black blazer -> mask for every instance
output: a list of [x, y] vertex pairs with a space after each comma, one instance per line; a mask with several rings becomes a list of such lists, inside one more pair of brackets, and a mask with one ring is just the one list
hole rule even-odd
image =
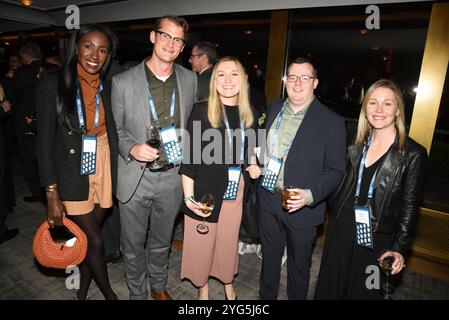
[[[68, 130], [60, 125], [57, 117], [56, 106], [56, 99], [58, 90], [59, 73], [50, 74], [39, 82], [36, 89], [37, 147], [38, 161], [41, 185], [45, 186], [56, 183], [58, 184], [58, 191], [61, 199], [67, 201], [80, 201], [88, 199], [88, 187], [89, 181], [88, 176], [80, 176], [80, 168], [82, 140], [81, 135]], [[111, 108], [111, 87], [109, 81], [104, 81], [101, 96], [105, 113], [105, 119], [110, 150], [113, 192], [115, 192], [117, 175], [118, 139], [117, 137], [116, 128]], [[79, 126], [78, 118], [75, 117], [76, 121], [75, 125]]]
[[198, 87], [197, 94], [197, 101], [203, 101], [208, 99], [209, 93], [209, 88], [213, 67], [211, 67], [207, 69], [201, 74], [197, 74], [197, 83]]
[[[426, 149], [411, 138], [407, 138], [404, 150], [399, 150], [397, 141], [389, 148], [383, 161], [379, 166], [375, 179], [373, 203], [371, 207], [373, 216], [372, 220], [374, 232], [386, 233], [395, 235], [391, 250], [399, 252], [404, 255], [412, 242], [419, 214], [419, 208], [424, 186], [427, 155]], [[348, 148], [346, 171], [344, 178], [329, 200], [329, 209], [332, 219], [337, 219], [340, 215], [343, 204], [353, 191], [355, 186], [363, 149], [363, 145], [353, 145]]]
[[[198, 152], [202, 153], [205, 147], [211, 143], [210, 141], [201, 141], [201, 151], [193, 145], [199, 141], [192, 142], [198, 137], [201, 137], [205, 131], [212, 128], [207, 117], [207, 101], [195, 103], [187, 125], [187, 129], [190, 138], [189, 144], [187, 144], [189, 150], [185, 150], [185, 159], [180, 168], [179, 173], [187, 176], [194, 180], [194, 197], [198, 202], [205, 193], [210, 193], [214, 195], [215, 201], [215, 205], [211, 215], [205, 220], [215, 224], [218, 220], [224, 194], [228, 184], [228, 164], [224, 164], [224, 154], [220, 164], [213, 163], [211, 164], [205, 164], [201, 156], [201, 163], [197, 164], [192, 164], [192, 156], [199, 156]], [[248, 194], [250, 179], [249, 174], [244, 170], [248, 165], [248, 139], [245, 139], [245, 144], [244, 148], [245, 156], [242, 172], [245, 183], [244, 199]], [[223, 151], [228, 140], [227, 140], [224, 126], [218, 129], [221, 135], [221, 146]], [[203, 218], [196, 215], [183, 205], [182, 211], [191, 218], [202, 221]], [[201, 121], [201, 135], [194, 134], [193, 125], [194, 121]], [[253, 109], [254, 121], [252, 129], [256, 130], [257, 122], [257, 115]], [[255, 146], [250, 145], [250, 150]], [[255, 145], [258, 142], [254, 141]]]
[[12, 115], [14, 120], [15, 130], [17, 134], [22, 134], [29, 130], [25, 117], [35, 112], [35, 91], [38, 80], [37, 75], [42, 61], [35, 61], [27, 65], [20, 68], [15, 72], [10, 85], [8, 87], [8, 98], [13, 105], [13, 113]]
[[[330, 110], [314, 98], [297, 132], [290, 149], [284, 166], [284, 185], [292, 185], [304, 189], [311, 189], [314, 201], [311, 206], [306, 206], [295, 212], [288, 215], [287, 220], [292, 227], [296, 228], [317, 226], [323, 223], [326, 199], [337, 186], [343, 176], [345, 167], [346, 133], [344, 119]], [[267, 109], [267, 119], [265, 125], [267, 132], [271, 127], [273, 122], [284, 104], [284, 100], [272, 102]], [[282, 204], [278, 204], [280, 210]], [[262, 188], [260, 183], [258, 189]]]

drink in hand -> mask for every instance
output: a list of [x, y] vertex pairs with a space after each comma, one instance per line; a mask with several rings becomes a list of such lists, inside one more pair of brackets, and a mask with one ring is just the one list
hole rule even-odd
[[147, 144], [151, 147], [156, 149], [159, 148], [159, 147], [161, 143], [160, 139], [156, 138], [152, 138], [147, 141]]
[[390, 275], [393, 268], [393, 264], [394, 258], [391, 256], [387, 256], [389, 257], [386, 257], [379, 262], [379, 264], [382, 269], [385, 273], [386, 275]]
[[288, 209], [287, 205], [287, 201], [291, 199], [291, 196], [299, 195], [299, 193], [297, 191], [293, 190], [297, 188], [293, 186], [287, 186], [289, 187], [284, 187], [281, 192], [282, 196], [282, 205], [284, 209]]
[[[161, 143], [161, 140], [159, 131], [158, 127], [154, 125], [155, 126], [151, 126], [147, 133], [148, 139], [146, 143], [151, 147], [157, 149], [158, 149]], [[146, 165], [151, 169], [158, 169], [162, 166], [161, 165], [157, 160], [154, 160], [154, 161]]]
[[[201, 199], [199, 206], [200, 210], [205, 214], [209, 214], [213, 211], [214, 207], [214, 199], [213, 195], [209, 194], [205, 194]], [[202, 223], [198, 224], [197, 227], [197, 232], [201, 234], [207, 234], [209, 231], [209, 229], [205, 222], [205, 217], [203, 217], [203, 219]]]

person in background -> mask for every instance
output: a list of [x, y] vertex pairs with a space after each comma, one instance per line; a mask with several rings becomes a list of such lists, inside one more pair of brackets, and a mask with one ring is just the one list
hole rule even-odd
[[[40, 80], [46, 77], [49, 73], [56, 72], [60, 71], [62, 69], [58, 65], [46, 62], [39, 66], [39, 71], [36, 77]], [[32, 114], [24, 117], [28, 126], [32, 134], [36, 134], [36, 118], [34, 114]]]
[[6, 153], [6, 145], [4, 137], [4, 130], [3, 126], [6, 115], [11, 111], [11, 107], [8, 101], [1, 97], [5, 97], [5, 93], [3, 88], [0, 83], [0, 245], [16, 237], [19, 233], [19, 229], [16, 228], [12, 229], [7, 229], [5, 222], [7, 217], [7, 195], [8, 181], [6, 177], [6, 171], [9, 159]]
[[111, 107], [111, 89], [105, 75], [112, 57], [113, 43], [111, 32], [101, 25], [85, 25], [73, 33], [68, 46], [67, 56], [62, 72], [49, 74], [40, 81], [36, 91], [37, 119], [37, 147], [41, 184], [45, 187], [47, 202], [47, 219], [50, 226], [62, 226], [62, 219], [66, 214], [78, 225], [88, 237], [88, 250], [85, 260], [80, 266], [81, 277], [79, 289], [76, 294], [76, 299], [83, 300], [88, 299], [88, 290], [93, 278], [106, 300], [116, 300], [117, 296], [111, 287], [104, 255], [104, 244], [101, 234], [101, 226], [108, 208], [112, 206], [112, 197], [116, 184], [117, 156], [117, 134]]
[[45, 58], [45, 63], [50, 64], [51, 64], [58, 66], [61, 70], [63, 66], [63, 60], [58, 56], [49, 56]]
[[215, 47], [211, 42], [203, 41], [196, 44], [192, 49], [190, 57], [189, 62], [192, 66], [192, 70], [197, 73], [198, 81], [197, 101], [201, 101], [207, 99], [209, 95], [209, 87], [211, 78], [212, 70], [216, 62], [218, 57], [217, 52]]
[[9, 67], [9, 69], [5, 75], [6, 78], [12, 79], [14, 76], [15, 71], [22, 67], [22, 62], [20, 56], [20, 54], [16, 53], [12, 53], [14, 54], [11, 54], [8, 61]]
[[33, 42], [27, 42], [20, 47], [19, 52], [23, 66], [19, 69], [15, 71], [7, 93], [12, 107], [12, 115], [20, 158], [24, 169], [27, 182], [32, 195], [23, 197], [24, 202], [40, 202], [44, 200], [43, 192], [39, 184], [39, 177], [35, 155], [35, 149], [36, 137], [28, 134], [29, 130], [26, 120], [27, 115], [29, 117], [35, 115], [35, 93], [36, 85], [38, 81], [37, 76], [42, 58], [41, 50], [38, 44]]
[[[233, 284], [233, 280], [238, 271], [238, 252], [237, 248], [244, 198], [248, 193], [249, 180], [258, 178], [261, 172], [256, 163], [255, 155], [251, 157], [255, 142], [245, 138], [246, 130], [256, 130], [257, 123], [254, 111], [249, 102], [247, 76], [241, 63], [235, 57], [223, 57], [218, 61], [213, 70], [210, 86], [211, 90], [208, 101], [196, 103], [188, 124], [190, 154], [194, 160], [194, 149], [204, 156], [203, 150], [209, 143], [193, 141], [193, 127], [200, 123], [202, 133], [215, 129], [221, 137], [221, 150], [214, 150], [214, 155], [224, 155], [212, 163], [202, 158], [199, 164], [190, 161], [182, 163], [181, 170], [185, 203], [188, 209], [185, 214], [184, 242], [181, 271], [181, 278], [187, 278], [199, 289], [198, 296], [200, 300], [209, 299], [209, 277], [213, 276], [221, 281], [224, 285], [226, 299], [235, 300], [237, 296]], [[214, 197], [214, 206], [212, 212], [206, 213], [201, 211], [203, 204], [196, 204], [207, 192]], [[230, 183], [231, 172], [237, 172], [235, 192], [233, 196], [228, 194], [227, 187]], [[197, 227], [202, 220], [209, 231], [205, 234], [198, 232]], [[197, 148], [193, 145], [201, 143], [201, 148]]]
[[[319, 276], [315, 293], [315, 299], [382, 299], [381, 289], [369, 289], [366, 285], [368, 275], [366, 271], [368, 266], [377, 266], [379, 260], [389, 257], [393, 258], [391, 275], [395, 275], [405, 269], [405, 256], [414, 236], [424, 184], [427, 153], [425, 148], [406, 135], [404, 117], [404, 103], [400, 89], [397, 84], [390, 80], [382, 79], [372, 84], [365, 94], [360, 112], [356, 138], [354, 144], [348, 147], [345, 176], [329, 201], [329, 221]], [[357, 231], [361, 225], [369, 227], [369, 231], [360, 238]], [[385, 279], [381, 272], [381, 284]]]

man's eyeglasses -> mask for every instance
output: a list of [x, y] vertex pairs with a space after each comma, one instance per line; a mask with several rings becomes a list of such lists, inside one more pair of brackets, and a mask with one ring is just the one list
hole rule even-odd
[[309, 81], [315, 78], [314, 76], [304, 75], [300, 76], [296, 75], [288, 75], [284, 77], [286, 81], [292, 83], [296, 83], [299, 79], [301, 83], [306, 83], [304, 84], [311, 82]]
[[176, 47], [181, 47], [185, 44], [185, 40], [181, 38], [175, 37], [173, 37], [169, 34], [165, 32], [159, 30], [155, 30], [155, 32], [159, 34], [162, 42], [168, 42], [172, 40], [173, 40], [174, 45], [178, 46]]
[[204, 53], [200, 53], [198, 54], [192, 54], [190, 55], [190, 59], [194, 59], [192, 58], [196, 57], [204, 55]]

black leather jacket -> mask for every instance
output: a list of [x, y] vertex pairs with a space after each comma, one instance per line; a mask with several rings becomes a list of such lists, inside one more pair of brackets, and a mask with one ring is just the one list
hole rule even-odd
[[[427, 156], [426, 149], [412, 139], [407, 137], [404, 150], [398, 150], [397, 141], [391, 146], [379, 167], [375, 179], [375, 191], [372, 203], [372, 214], [373, 232], [395, 234], [394, 242], [390, 250], [396, 251], [404, 255], [413, 240], [414, 232], [419, 214], [420, 203], [423, 189]], [[351, 190], [357, 182], [358, 169], [363, 149], [363, 145], [351, 145], [348, 150], [345, 176], [329, 200], [329, 211], [334, 219], [339, 217], [344, 203], [351, 194]]]

